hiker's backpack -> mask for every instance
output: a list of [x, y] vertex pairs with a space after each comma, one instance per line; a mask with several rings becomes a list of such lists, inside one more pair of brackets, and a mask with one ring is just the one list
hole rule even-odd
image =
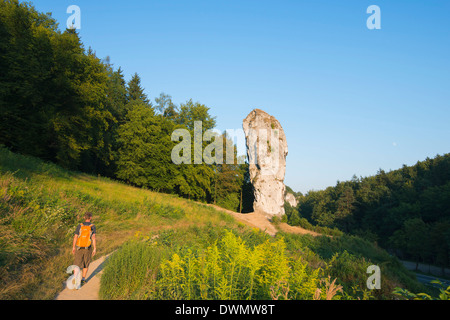
[[80, 227], [80, 232], [76, 244], [78, 247], [85, 248], [89, 247], [91, 244], [91, 230], [92, 224], [88, 225], [81, 224]]

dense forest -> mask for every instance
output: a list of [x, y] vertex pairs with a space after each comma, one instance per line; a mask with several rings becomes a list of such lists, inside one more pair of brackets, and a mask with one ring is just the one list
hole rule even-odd
[[429, 263], [443, 267], [450, 265], [450, 154], [438, 155], [432, 159], [428, 158], [412, 166], [404, 166], [400, 169], [387, 172], [381, 170], [374, 176], [357, 178], [355, 175], [352, 180], [344, 182], [337, 182], [336, 186], [319, 191], [311, 191], [304, 195], [300, 195], [297, 210], [289, 210], [287, 219], [291, 225], [301, 225], [305, 227], [318, 226], [338, 229], [344, 232], [360, 236], [371, 241], [375, 241], [381, 246], [389, 250], [401, 258], [408, 259], [418, 262]]
[[[212, 203], [237, 211], [247, 212], [252, 210], [252, 192], [248, 177], [246, 164], [208, 164], [176, 165], [171, 160], [171, 152], [176, 143], [171, 138], [172, 132], [179, 127], [193, 132], [195, 121], [202, 121], [202, 131], [215, 128], [216, 120], [206, 105], [190, 100], [177, 106], [172, 100], [171, 96], [163, 93], [151, 101], [141, 84], [141, 79], [137, 72], [126, 82], [122, 68], [114, 68], [109, 58], [99, 59], [91, 48], [85, 49], [78, 33], [74, 29], [59, 30], [58, 25], [51, 15], [37, 12], [32, 5], [14, 0], [1, 0], [0, 5], [0, 106], [0, 145], [4, 145], [12, 151], [54, 162], [68, 169], [119, 179], [132, 185], [167, 193], [171, 193], [194, 200]], [[216, 139], [227, 139], [224, 133]]]

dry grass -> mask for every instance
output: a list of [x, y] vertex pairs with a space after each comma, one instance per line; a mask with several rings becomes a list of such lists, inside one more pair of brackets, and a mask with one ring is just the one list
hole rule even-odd
[[277, 226], [280, 231], [288, 233], [299, 234], [303, 234], [301, 235], [308, 234], [314, 236], [321, 236], [322, 234], [309, 230], [303, 228], [298, 226], [292, 226], [285, 223], [280, 222]]
[[[325, 278], [320, 281], [325, 285], [325, 300], [332, 300], [332, 299], [338, 292], [342, 292], [342, 288], [344, 288], [340, 285], [335, 285], [336, 279], [335, 279], [331, 282], [330, 283], [331, 277], [332, 276], [328, 276], [328, 278]], [[314, 295], [313, 299], [315, 300], [319, 300], [321, 299], [322, 291], [321, 289], [317, 288]]]

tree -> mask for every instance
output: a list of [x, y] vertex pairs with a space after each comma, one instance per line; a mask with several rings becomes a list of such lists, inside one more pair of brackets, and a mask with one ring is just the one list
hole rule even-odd
[[356, 201], [352, 187], [346, 186], [340, 196], [336, 203], [337, 209], [335, 216], [336, 220], [342, 225], [343, 229], [347, 232], [352, 219], [352, 215], [355, 209], [355, 203]]
[[129, 102], [131, 102], [137, 100], [149, 106], [151, 105], [150, 102], [141, 85], [141, 80], [138, 74], [136, 73], [135, 73], [127, 84], [127, 98]]
[[[191, 164], [188, 165], [184, 164], [178, 165], [179, 173], [174, 181], [175, 192], [187, 198], [202, 201], [212, 201], [213, 193], [212, 189], [214, 177], [214, 166], [205, 163], [203, 157], [201, 163], [195, 163], [194, 158], [197, 153], [203, 155], [204, 150], [207, 145], [207, 141], [202, 141], [201, 146], [201, 150], [197, 150], [194, 146], [194, 139], [191, 139], [191, 150], [195, 150], [191, 154]], [[186, 104], [181, 104], [180, 108], [180, 112], [173, 122], [179, 126], [188, 129], [192, 138], [194, 135], [194, 121], [202, 121], [202, 135], [208, 129], [213, 129], [215, 125], [215, 118], [209, 114], [209, 108], [199, 103], [193, 103], [191, 98]], [[157, 102], [159, 105], [163, 105], [168, 101], [167, 96], [160, 96]]]
[[176, 122], [185, 126], [190, 130], [194, 130], [194, 121], [202, 121], [202, 131], [204, 132], [207, 130], [213, 129], [216, 125], [215, 117], [212, 117], [209, 113], [210, 108], [198, 102], [194, 103], [191, 98], [184, 104], [180, 104], [180, 111], [178, 116]]
[[241, 188], [241, 194], [240, 198], [241, 198], [240, 208], [239, 212], [244, 213], [253, 212], [254, 194], [254, 189], [250, 179], [249, 165], [246, 161], [246, 163], [238, 165], [243, 177]]
[[[62, 165], [68, 168], [75, 169], [82, 167], [85, 172], [96, 173], [99, 161], [107, 161], [108, 155], [104, 153], [105, 147], [105, 135], [113, 118], [106, 106], [106, 92], [108, 77], [105, 65], [95, 55], [91, 49], [85, 54], [78, 55], [72, 54], [68, 56], [63, 52], [60, 54], [65, 55], [66, 61], [73, 69], [67, 71], [66, 75], [75, 94], [66, 100], [67, 104], [59, 108], [52, 122], [56, 138], [57, 151], [56, 160]], [[65, 33], [64, 41], [75, 46], [80, 39], [70, 30]], [[74, 68], [77, 72], [73, 73]]]
[[417, 270], [419, 261], [423, 261], [427, 254], [427, 240], [429, 233], [429, 227], [419, 218], [414, 218], [405, 221], [401, 230], [397, 230], [391, 238], [391, 243], [398, 249], [402, 250], [405, 254], [416, 262], [416, 268]]
[[334, 216], [328, 207], [329, 207], [329, 203], [326, 199], [320, 199], [314, 206], [312, 212], [311, 218], [319, 225], [328, 227], [331, 226], [334, 221]]
[[182, 164], [179, 168], [180, 173], [177, 177], [175, 184], [180, 195], [192, 200], [196, 200], [206, 202], [211, 200], [212, 188], [212, 181], [214, 177], [214, 173], [210, 166], [203, 164], [189, 164], [191, 165]]
[[[242, 195], [241, 191], [244, 178], [244, 173], [237, 162], [237, 148], [224, 132], [224, 133], [217, 138], [220, 139], [223, 146], [223, 150], [221, 162], [215, 165], [214, 198], [214, 202], [220, 206], [234, 211], [238, 211], [242, 210], [241, 205], [241, 201]], [[227, 163], [226, 158], [227, 150], [231, 145], [233, 156], [233, 163]]]
[[56, 88], [55, 75], [58, 71], [54, 59], [54, 45], [53, 40], [56, 35], [57, 22], [48, 15], [37, 12], [30, 4], [12, 0], [0, 2], [0, 119], [0, 144], [4, 144], [14, 151], [44, 158], [48, 160], [51, 155], [49, 148], [51, 137], [51, 119], [53, 115], [58, 96], [55, 98], [53, 94]]
[[159, 113], [159, 114], [168, 119], [175, 120], [178, 116], [178, 108], [172, 101], [171, 96], [164, 93], [161, 93], [159, 97], [155, 99], [156, 105], [155, 103], [155, 108]]
[[95, 55], [91, 49], [85, 51], [76, 30], [58, 31], [56, 21], [48, 14], [38, 13], [31, 5], [13, 0], [0, 2], [0, 63], [4, 67], [0, 73], [0, 142], [15, 151], [54, 161], [67, 168], [83, 170], [89, 172], [96, 172], [100, 167], [104, 167], [110, 160], [110, 141], [104, 137], [114, 120], [105, 98], [108, 79], [107, 67]]
[[123, 71], [120, 67], [115, 71], [108, 64], [108, 79], [109, 77], [108, 85], [106, 91], [106, 103], [111, 113], [117, 121], [119, 123], [123, 123], [127, 112], [126, 105], [128, 101], [126, 83], [124, 79]]
[[450, 221], [441, 221], [434, 223], [431, 227], [428, 247], [433, 259], [432, 263], [442, 267], [443, 269], [450, 264]]
[[174, 127], [173, 123], [155, 116], [153, 109], [139, 101], [127, 114], [127, 121], [118, 129], [118, 139], [120, 146], [118, 153], [117, 170], [117, 177], [138, 186], [142, 186], [159, 191], [172, 192], [178, 171], [175, 165], [171, 160], [171, 150], [175, 144], [169, 138]]

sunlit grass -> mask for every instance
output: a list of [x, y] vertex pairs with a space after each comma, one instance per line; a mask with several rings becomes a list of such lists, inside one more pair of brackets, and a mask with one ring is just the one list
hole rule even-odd
[[[248, 254], [252, 253], [253, 247], [270, 236], [234, 220], [232, 216], [207, 205], [174, 196], [138, 188], [106, 178], [68, 171], [57, 166], [34, 158], [18, 155], [0, 147], [0, 299], [53, 299], [63, 288], [63, 284], [67, 277], [65, 270], [72, 262], [71, 248], [73, 232], [87, 210], [92, 212], [98, 229], [97, 237], [98, 243], [97, 257], [113, 252], [138, 235], [149, 237], [158, 236], [157, 245], [149, 248], [129, 248], [129, 259], [136, 259], [136, 252], [143, 252], [142, 258], [148, 257], [147, 249], [160, 258], [149, 261], [149, 274], [139, 270], [140, 279], [135, 279], [133, 292], [125, 290], [115, 293], [110, 291], [104, 296], [110, 298], [155, 298], [152, 288], [141, 283], [157, 276], [162, 261], [172, 261], [176, 252], [183, 260], [189, 257], [186, 250], [192, 250], [199, 258], [224, 230], [233, 230], [246, 241]], [[415, 288], [415, 281], [394, 258], [389, 257], [386, 252], [356, 237], [309, 237], [305, 235], [291, 235], [279, 233], [273, 240], [283, 237], [287, 246], [285, 259], [302, 263], [312, 270], [322, 269], [325, 278], [331, 275], [330, 283], [334, 279], [344, 287], [343, 298], [374, 298], [375, 294], [365, 289], [366, 265], [376, 263], [388, 268], [388, 272], [382, 272], [382, 290], [377, 297], [390, 298], [393, 287], [410, 282], [410, 288]], [[273, 292], [268, 290], [284, 289], [278, 293], [290, 297], [280, 283], [250, 297], [272, 297]], [[167, 298], [163, 289], [155, 297]], [[125, 278], [131, 276], [124, 271]], [[210, 292], [207, 297], [215, 297]], [[146, 260], [137, 263], [144, 265]], [[322, 295], [327, 291], [323, 287]], [[203, 284], [198, 282], [199, 289]]]
[[94, 216], [93, 221], [98, 227], [98, 257], [116, 249], [137, 232], [158, 232], [173, 228], [186, 228], [192, 226], [200, 226], [210, 223], [223, 226], [236, 224], [233, 218], [210, 207], [171, 195], [158, 193], [134, 187], [107, 178], [67, 171], [53, 164], [44, 162], [35, 158], [15, 154], [0, 147], [0, 299], [52, 299], [59, 292], [66, 277], [65, 270], [72, 262], [71, 249], [72, 234], [86, 211], [92, 212]]

